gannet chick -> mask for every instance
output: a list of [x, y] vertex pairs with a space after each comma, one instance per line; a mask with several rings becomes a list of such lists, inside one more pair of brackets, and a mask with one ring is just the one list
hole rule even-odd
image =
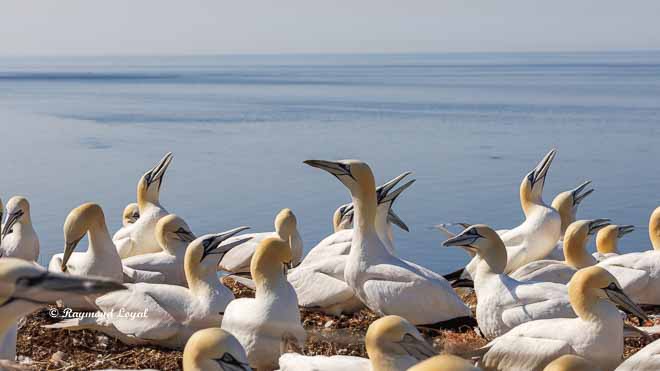
[[0, 256], [5, 257], [14, 257], [29, 261], [37, 261], [40, 250], [40, 246], [38, 237], [32, 225], [30, 209], [30, 205], [27, 199], [21, 196], [14, 196], [7, 202], [7, 217], [1, 231], [1, 247]]
[[327, 161], [309, 160], [305, 164], [325, 170], [341, 181], [350, 191], [354, 208], [354, 228], [350, 251], [344, 270], [344, 280], [366, 306], [381, 316], [392, 314], [398, 315], [417, 325], [430, 325], [455, 326], [463, 322], [473, 321], [470, 310], [455, 293], [448, 282], [438, 275], [433, 276], [391, 254], [378, 236], [376, 228], [377, 195], [373, 173], [367, 164], [358, 160]]
[[621, 361], [623, 354], [623, 320], [615, 304], [619, 305], [623, 309], [647, 321], [648, 319], [644, 313], [622, 290], [615, 277], [598, 265], [579, 270], [567, 285], [571, 304], [578, 317], [540, 320], [524, 323], [492, 341], [477, 352], [482, 355], [477, 365], [488, 370], [541, 370], [554, 359], [566, 354], [575, 354], [588, 360], [604, 370], [613, 370]]
[[194, 333], [187, 342], [183, 352], [183, 371], [252, 371], [248, 364], [246, 354], [243, 348], [236, 338], [228, 332], [219, 328], [207, 328]]
[[428, 343], [414, 326], [403, 318], [395, 315], [389, 315], [374, 321], [368, 328], [365, 340], [366, 349], [369, 359], [350, 356], [306, 356], [294, 353], [285, 353], [280, 358], [280, 371], [320, 371], [343, 370], [398, 371], [408, 370], [412, 366], [437, 354], [436, 350]]
[[546, 366], [543, 371], [601, 371], [601, 369], [595, 366], [592, 362], [582, 357], [576, 355], [570, 354], [566, 354], [556, 359]]
[[[222, 270], [233, 273], [243, 273], [250, 272], [251, 259], [258, 245], [266, 238], [277, 237], [289, 243], [292, 251], [292, 265], [296, 266], [300, 264], [303, 252], [303, 243], [297, 228], [297, 220], [295, 215], [291, 209], [285, 208], [280, 211], [276, 216], [274, 222], [275, 231], [249, 234], [244, 235], [252, 238], [243, 244], [236, 247], [227, 253], [220, 262], [219, 267]], [[236, 238], [244, 237], [242, 236]]]
[[649, 236], [652, 244], [653, 250], [641, 252], [625, 254], [608, 258], [598, 264], [612, 273], [619, 281], [626, 292], [634, 300], [639, 303], [656, 305], [660, 303], [660, 290], [656, 289], [660, 286], [660, 206], [654, 210], [650, 217], [649, 224]]
[[660, 370], [660, 340], [656, 340], [643, 348], [631, 356], [615, 369], [617, 371], [655, 371]]
[[473, 225], [454, 237], [445, 241], [443, 245], [460, 247], [475, 254], [480, 258], [473, 277], [475, 292], [477, 296], [476, 316], [480, 331], [488, 339], [493, 339], [506, 333], [517, 326], [527, 322], [542, 319], [564, 317], [576, 317], [570, 304], [567, 291], [564, 285], [546, 282], [520, 282], [510, 277], [504, 272], [507, 259], [507, 251], [498, 234], [492, 229], [485, 225]]
[[250, 271], [256, 286], [255, 298], [243, 298], [232, 301], [225, 310], [221, 328], [234, 334], [246, 351], [250, 366], [259, 370], [273, 370], [277, 368], [280, 354], [280, 342], [285, 332], [291, 333], [300, 343], [304, 343], [306, 335], [301, 323], [296, 292], [286, 279], [286, 269], [291, 263], [293, 257], [291, 249], [287, 242], [275, 237], [271, 237], [263, 240], [256, 249], [251, 262]]
[[144, 174], [140, 179], [137, 186], [137, 201], [139, 212], [139, 218], [131, 225], [122, 229], [114, 235], [113, 239], [121, 259], [136, 255], [162, 251], [155, 236], [155, 229], [157, 221], [169, 213], [160, 203], [159, 198], [160, 190], [164, 175], [173, 158], [172, 153], [167, 153], [156, 166]]
[[[158, 220], [155, 233], [162, 251], [134, 256], [122, 260], [124, 275], [124, 281], [135, 283], [139, 282], [160, 283], [174, 285], [187, 286], [184, 264], [186, 249], [189, 243], [193, 241], [195, 237], [190, 228], [183, 219], [172, 213]], [[230, 243], [228, 239], [225, 244]]]
[[[545, 204], [542, 198], [542, 194], [547, 173], [556, 154], [556, 150], [552, 149], [543, 159], [522, 181], [520, 187], [520, 199], [522, 208], [526, 218], [522, 224], [501, 234], [501, 238], [507, 248], [508, 260], [505, 273], [510, 273], [528, 263], [544, 258], [552, 251], [560, 237], [561, 229], [561, 219], [559, 213], [553, 208]], [[478, 263], [478, 258], [474, 258], [465, 268], [471, 277]]]
[[470, 362], [458, 356], [447, 354], [443, 354], [428, 359], [408, 369], [408, 371], [481, 371], [481, 369], [475, 366]]
[[575, 221], [579, 205], [587, 196], [594, 192], [594, 188], [587, 189], [591, 181], [589, 180], [572, 190], [559, 193], [553, 200], [551, 204], [552, 208], [558, 211], [561, 221], [561, 226], [560, 239], [554, 248], [545, 258], [549, 260], [565, 260], [563, 252], [563, 239], [565, 232], [569, 225]]
[[[198, 238], [189, 244], [185, 254], [184, 265], [188, 288], [176, 285], [141, 283], [130, 285], [128, 290], [107, 294], [96, 299], [95, 303], [105, 315], [94, 318], [83, 318], [69, 319], [44, 327], [72, 330], [93, 329], [114, 337], [127, 344], [154, 344], [170, 348], [182, 348], [193, 333], [201, 329], [217, 326], [221, 321], [227, 304], [235, 298], [232, 292], [217, 280], [217, 263], [224, 253], [243, 241], [237, 241], [233, 244], [220, 244], [225, 240], [248, 228], [240, 227], [220, 234], [209, 234]], [[140, 316], [121, 316], [119, 313], [145, 314]], [[111, 317], [108, 313], [115, 313]]]
[[611, 257], [620, 255], [618, 248], [618, 241], [625, 235], [634, 231], [634, 225], [610, 225], [598, 231], [596, 238], [596, 246], [597, 252], [593, 253], [594, 258], [599, 261], [601, 261]]
[[1, 258], [0, 263], [0, 339], [4, 339], [4, 343], [0, 345], [0, 359], [15, 360], [15, 347], [16, 339], [7, 339], [6, 332], [15, 327], [18, 319], [48, 304], [53, 304], [61, 298], [81, 298], [86, 295], [102, 294], [117, 290], [122, 290], [126, 288], [119, 283], [102, 278], [90, 277], [77, 277], [49, 272], [36, 264], [15, 258]]
[[607, 227], [610, 223], [609, 219], [598, 219], [594, 220], [580, 220], [573, 223], [567, 228], [564, 238], [563, 246], [565, 261], [547, 260], [540, 260], [532, 262], [520, 268], [511, 274], [512, 278], [522, 281], [533, 281], [552, 282], [564, 284], [568, 283], [575, 272], [580, 269], [596, 264], [597, 260], [593, 256], [588, 253], [586, 245], [590, 237], [602, 228]]

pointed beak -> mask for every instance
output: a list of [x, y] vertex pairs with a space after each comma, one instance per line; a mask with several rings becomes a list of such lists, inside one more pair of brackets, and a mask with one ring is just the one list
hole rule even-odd
[[348, 176], [352, 177], [349, 166], [343, 163], [335, 161], [315, 160], [307, 160], [303, 162], [310, 166], [324, 170], [337, 177], [344, 176]]
[[203, 241], [204, 249], [202, 257], [200, 261], [209, 255], [220, 255], [222, 256], [231, 249], [244, 243], [251, 239], [253, 237], [245, 237], [223, 245], [221, 243], [237, 234], [250, 228], [251, 227], [243, 226], [217, 234], [207, 238]]
[[23, 210], [20, 209], [16, 211], [9, 214], [6, 222], [3, 228], [2, 227], [1, 238], [3, 239], [9, 234], [13, 227], [20, 219], [24, 214]]
[[611, 223], [610, 219], [596, 219], [589, 222], [589, 228], [588, 233], [589, 235], [593, 235], [595, 233], [599, 230], [611, 224]]
[[66, 244], [64, 248], [63, 259], [62, 257], [61, 267], [61, 271], [63, 272], [67, 272], [67, 264], [72, 254], [82, 238], [81, 238], [77, 240]]
[[587, 189], [591, 182], [592, 181], [588, 180], [583, 183], [579, 186], [573, 190], [571, 192], [573, 199], [573, 204], [576, 205], [580, 204], [587, 196], [591, 194], [594, 190], [593, 188]]
[[114, 291], [127, 289], [123, 284], [107, 279], [93, 276], [85, 277], [46, 272], [42, 275], [21, 279], [16, 283], [17, 287], [14, 296], [22, 299], [47, 303], [53, 303], [62, 298], [63, 295], [82, 295], [103, 294]]
[[478, 235], [468, 234], [467, 235], [465, 231], [453, 237], [448, 239], [441, 244], [446, 247], [460, 247], [462, 248], [472, 255], [477, 254], [477, 249], [471, 245], [480, 237]]
[[629, 233], [633, 232], [635, 227], [632, 225], [625, 225], [623, 226], [619, 226], [617, 229], [617, 237], [620, 238]]
[[407, 232], [409, 232], [409, 228], [401, 218], [391, 209], [388, 212], [387, 220], [391, 223], [398, 226], [398, 227]]
[[611, 285], [604, 289], [609, 299], [616, 304], [622, 309], [627, 312], [644, 320], [644, 321], [648, 321], [649, 319], [642, 309], [629, 298], [618, 286]]
[[389, 202], [393, 203], [400, 195], [400, 194], [412, 185], [416, 180], [414, 179], [409, 181], [400, 187], [393, 191], [388, 193], [385, 193], [382, 199], [379, 199], [378, 203], [380, 204], [384, 203]]
[[411, 174], [413, 173], [409, 171], [407, 171], [392, 179], [384, 184], [376, 188], [377, 195], [377, 199], [380, 200], [386, 196], [402, 179]]
[[150, 175], [148, 179], [148, 186], [158, 181], [160, 186], [161, 181], [173, 158], [173, 154], [169, 151], [161, 160], [156, 166], [149, 171]]
[[539, 182], [542, 184], [554, 159], [556, 155], [557, 151], [556, 149], [552, 149], [541, 161], [534, 169], [531, 174], [532, 176], [531, 182], [532, 186]]

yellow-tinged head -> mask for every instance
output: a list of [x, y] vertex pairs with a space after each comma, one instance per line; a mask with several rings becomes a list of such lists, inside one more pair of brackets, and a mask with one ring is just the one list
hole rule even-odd
[[618, 243], [619, 239], [625, 235], [634, 231], [634, 225], [609, 225], [599, 230], [596, 237], [596, 245], [597, 251], [603, 254], [615, 253], [619, 254], [618, 247]]
[[372, 364], [377, 366], [397, 356], [412, 356], [420, 361], [428, 358], [437, 355], [437, 351], [427, 342], [413, 325], [402, 317], [394, 315], [390, 315], [381, 318], [372, 323], [369, 327], [366, 334], [365, 343], [367, 352]]
[[284, 208], [277, 214], [274, 221], [275, 231], [284, 239], [288, 239], [297, 229], [297, 220], [295, 215], [292, 210], [288, 208]]
[[[185, 247], [196, 238], [195, 237], [190, 228], [183, 219], [174, 214], [169, 214], [158, 221], [155, 230], [155, 235], [160, 247], [173, 254], [177, 248]], [[171, 243], [177, 241], [180, 243]]]
[[184, 371], [218, 371], [231, 370], [238, 371], [242, 370], [247, 371], [251, 371], [246, 354], [243, 348], [236, 338], [228, 332], [219, 328], [208, 328], [196, 332], [190, 337], [184, 349], [183, 356], [183, 367]]
[[260, 242], [256, 249], [251, 261], [250, 268], [251, 275], [257, 285], [271, 279], [284, 278], [285, 271], [291, 264], [293, 258], [291, 249], [288, 242], [276, 237], [267, 238]]
[[188, 285], [192, 289], [200, 278], [217, 272], [217, 265], [226, 252], [239, 245], [248, 241], [251, 237], [239, 238], [223, 244], [224, 241], [249, 228], [244, 226], [217, 234], [209, 234], [198, 237], [190, 243], [186, 249], [184, 260], [184, 269]]
[[653, 246], [654, 250], [660, 250], [660, 207], [657, 207], [653, 212], [650, 217], [649, 224], [649, 236]]
[[522, 180], [520, 187], [520, 195], [521, 205], [526, 216], [529, 215], [535, 205], [543, 205], [542, 194], [547, 173], [556, 155], [557, 150], [552, 148], [537, 165], [534, 169], [527, 174]]
[[610, 223], [609, 219], [597, 219], [593, 220], [579, 220], [572, 223], [568, 226], [564, 235], [563, 250], [567, 264], [574, 268], [579, 269], [596, 264], [596, 260], [587, 251], [586, 247], [589, 237], [602, 228], [608, 226]]
[[101, 230], [108, 234], [104, 214], [101, 206], [95, 203], [84, 203], [70, 212], [65, 221], [63, 229], [64, 235], [64, 254], [61, 268], [64, 272], [67, 270], [66, 265], [75, 248], [88, 231], [93, 230]]
[[448, 354], [442, 354], [428, 359], [412, 367], [407, 371], [480, 371], [481, 369], [473, 365], [470, 361], [454, 355]]
[[596, 305], [604, 301], [611, 301], [625, 311], [645, 320], [649, 320], [642, 309], [637, 306], [623, 291], [620, 285], [614, 276], [602, 267], [598, 266], [591, 266], [586, 268], [581, 269], [574, 274], [568, 284], [568, 289], [569, 299], [572, 306], [577, 315], [584, 320], [592, 321], [598, 319], [598, 313], [596, 310]]
[[479, 255], [488, 265], [492, 272], [499, 274], [504, 273], [507, 263], [507, 252], [505, 246], [500, 237], [493, 229], [486, 225], [480, 224], [476, 224], [468, 227], [457, 235], [443, 242], [443, 246], [453, 246], [460, 247], [464, 249], [473, 256], [475, 254]]
[[547, 365], [544, 369], [544, 371], [598, 371], [601, 369], [590, 361], [582, 357], [575, 355], [568, 354], [560, 357], [556, 359]]
[[137, 186], [137, 199], [139, 207], [141, 208], [145, 207], [147, 203], [159, 203], [159, 193], [164, 175], [173, 158], [172, 153], [168, 152], [159, 162], [157, 165], [145, 173], [140, 179]]
[[122, 225], [125, 227], [136, 222], [139, 218], [140, 214], [139, 213], [139, 208], [137, 203], [129, 203], [125, 208], [122, 215]]
[[333, 214], [333, 232], [337, 232], [343, 230], [352, 228], [353, 218], [353, 208], [351, 203], [342, 205], [338, 208], [337, 208]]
[[17, 223], [31, 223], [30, 210], [30, 205], [26, 197], [20, 196], [14, 196], [8, 201], [7, 206], [7, 218], [1, 232], [1, 237], [3, 238], [7, 235], [11, 233], [13, 226]]
[[561, 233], [564, 234], [568, 226], [576, 220], [576, 215], [579, 204], [589, 195], [595, 190], [593, 189], [586, 189], [592, 181], [586, 181], [574, 189], [569, 191], [562, 192], [555, 197], [550, 205], [560, 214], [561, 222]]

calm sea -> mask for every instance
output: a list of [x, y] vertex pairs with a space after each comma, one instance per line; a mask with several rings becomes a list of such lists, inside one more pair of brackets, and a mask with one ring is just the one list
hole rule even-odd
[[625, 251], [649, 249], [647, 222], [650, 213], [660, 202], [660, 52], [618, 53], [370, 55], [216, 56], [210, 57], [0, 58], [0, 194], [5, 202], [16, 193], [30, 197], [34, 223], [42, 241], [42, 264], [54, 253], [62, 251], [62, 224], [69, 210], [87, 200], [102, 204], [112, 233], [119, 227], [122, 207], [134, 200], [137, 179], [168, 150], [176, 155], [162, 189], [162, 202], [170, 211], [184, 217], [197, 235], [249, 224], [256, 231], [272, 230], [272, 219], [279, 209], [289, 206], [296, 213], [306, 249], [331, 232], [331, 214], [338, 205], [348, 201], [348, 192], [332, 176], [301, 164], [304, 159], [361, 158], [371, 164], [379, 183], [410, 169], [417, 181], [395, 204], [396, 211], [411, 227], [410, 233], [396, 232], [396, 245], [401, 255], [444, 273], [468, 261], [464, 252], [440, 247], [443, 236], [431, 228], [435, 223], [455, 221], [482, 222], [501, 229], [517, 225], [523, 218], [517, 197], [520, 180], [552, 146], [560, 150], [546, 182], [545, 199], [549, 202], [558, 193], [591, 178], [596, 192], [581, 205], [580, 218], [611, 218], [615, 223], [635, 224], [640, 228], [620, 242]]

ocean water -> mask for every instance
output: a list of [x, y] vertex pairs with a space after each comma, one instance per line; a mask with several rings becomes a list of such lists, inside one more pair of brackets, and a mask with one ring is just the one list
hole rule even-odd
[[396, 231], [396, 246], [401, 255], [443, 273], [453, 270], [469, 260], [463, 251], [441, 247], [442, 235], [431, 227], [436, 223], [456, 221], [486, 223], [500, 229], [515, 226], [524, 218], [517, 198], [520, 179], [554, 146], [559, 152], [548, 176], [544, 196], [548, 204], [556, 194], [591, 179], [596, 190], [580, 207], [579, 218], [610, 218], [616, 223], [637, 225], [638, 229], [620, 242], [624, 251], [648, 249], [648, 216], [660, 202], [660, 52], [601, 53], [378, 55], [334, 55], [70, 58], [0, 58], [0, 195], [5, 202], [14, 194], [26, 195], [31, 201], [33, 221], [41, 240], [41, 263], [63, 249], [62, 224], [69, 211], [86, 200], [102, 204], [112, 234], [119, 226], [123, 207], [134, 200], [137, 179], [169, 150], [176, 156], [162, 186], [162, 201], [169, 211], [184, 217], [197, 235], [249, 224], [256, 231], [272, 230], [273, 216], [284, 206], [294, 209], [307, 250], [331, 232], [331, 214], [338, 205], [349, 201], [348, 191], [330, 175], [302, 164], [305, 159], [361, 158], [371, 164], [379, 183], [409, 169], [417, 181], [395, 204], [396, 211], [411, 227], [410, 233]]

